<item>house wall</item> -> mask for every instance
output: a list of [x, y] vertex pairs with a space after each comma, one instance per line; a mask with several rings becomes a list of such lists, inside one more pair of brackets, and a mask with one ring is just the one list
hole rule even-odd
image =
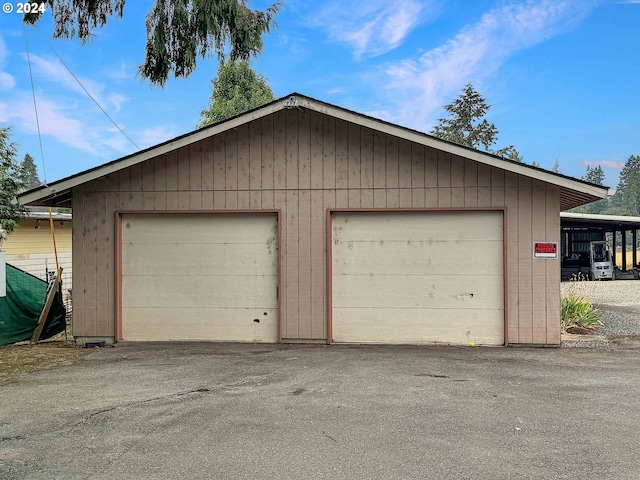
[[[282, 339], [321, 340], [327, 339], [326, 264], [326, 211], [330, 208], [433, 208], [506, 207], [508, 339], [510, 343], [558, 344], [560, 340], [559, 299], [560, 262], [532, 258], [533, 241], [559, 241], [559, 187], [533, 180], [311, 111], [292, 109], [273, 114], [73, 189], [74, 234], [74, 336], [112, 337], [115, 333], [115, 211], [190, 211], [280, 209], [282, 213], [281, 318]], [[474, 258], [460, 258], [461, 269]]]
[[[2, 248], [7, 253], [7, 263], [8, 263], [46, 281], [47, 270], [51, 272], [56, 271], [56, 259], [49, 220], [22, 219], [15, 227], [12, 233], [8, 237]], [[72, 223], [66, 222], [54, 221], [54, 228], [58, 258], [58, 262], [63, 269], [64, 290], [72, 288], [71, 282], [72, 264]]]

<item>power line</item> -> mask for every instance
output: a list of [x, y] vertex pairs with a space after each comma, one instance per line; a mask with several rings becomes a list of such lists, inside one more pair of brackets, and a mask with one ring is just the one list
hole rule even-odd
[[[36, 25], [36, 29], [51, 49], [55, 54], [62, 64], [94, 103], [120, 132], [139, 150], [141, 149], [123, 130], [109, 115], [103, 108], [87, 90], [76, 76], [64, 61], [46, 37]], [[26, 37], [26, 31], [25, 34]]]
[[43, 150], [41, 133], [40, 129], [38, 113], [33, 79], [30, 58], [27, 37], [26, 28], [23, 24], [25, 43], [28, 63], [30, 78], [35, 114], [38, 136], [39, 143], [41, 155], [41, 159], [44, 179], [43, 183], [46, 185], [47, 184], [46, 177], [46, 173]]

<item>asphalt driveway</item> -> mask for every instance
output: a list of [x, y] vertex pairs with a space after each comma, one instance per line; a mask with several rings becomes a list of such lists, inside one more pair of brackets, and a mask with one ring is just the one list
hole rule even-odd
[[74, 363], [24, 375], [0, 387], [0, 479], [303, 479], [522, 478], [637, 479], [640, 468], [640, 349], [572, 349], [302, 346], [263, 346], [216, 344], [123, 344], [97, 350]]

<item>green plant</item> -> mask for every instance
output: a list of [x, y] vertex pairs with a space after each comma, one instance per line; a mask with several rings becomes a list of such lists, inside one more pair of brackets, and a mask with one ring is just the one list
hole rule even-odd
[[585, 329], [589, 331], [602, 327], [603, 325], [601, 321], [599, 312], [591, 303], [583, 297], [575, 294], [570, 294], [561, 297], [561, 320], [562, 330], [566, 332], [572, 329]]

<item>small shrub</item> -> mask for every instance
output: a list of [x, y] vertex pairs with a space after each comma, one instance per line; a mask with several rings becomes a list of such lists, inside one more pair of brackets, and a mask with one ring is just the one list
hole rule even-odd
[[591, 331], [603, 326], [600, 317], [599, 312], [591, 303], [583, 297], [575, 294], [570, 294], [561, 297], [561, 318], [562, 330], [565, 332], [573, 330], [577, 330], [578, 332]]

